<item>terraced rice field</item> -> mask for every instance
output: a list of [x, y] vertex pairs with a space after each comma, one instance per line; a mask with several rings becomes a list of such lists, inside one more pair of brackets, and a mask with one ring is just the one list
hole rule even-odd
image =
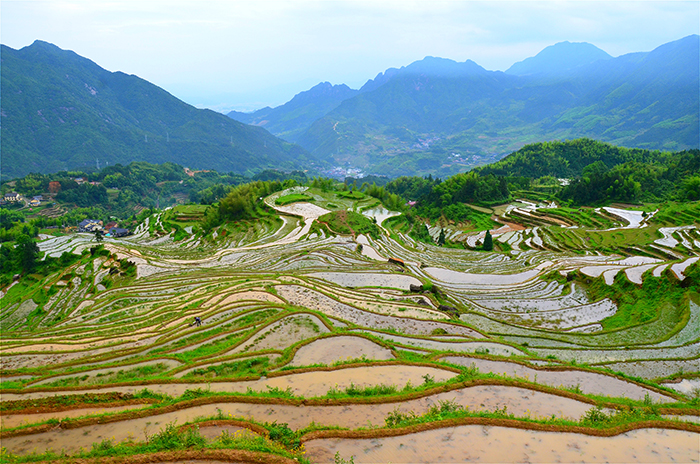
[[[659, 230], [659, 237], [639, 248], [639, 254], [595, 254], [572, 250], [573, 243], [653, 229], [640, 214], [617, 209], [596, 212], [607, 229], [572, 229], [544, 224], [547, 209], [526, 202], [502, 209], [508, 218], [529, 218], [533, 225], [494, 237], [510, 247], [508, 252], [490, 253], [426, 245], [399, 233], [393, 240], [382, 224], [393, 215], [371, 198], [349, 198], [299, 187], [264, 199], [280, 218], [260, 220], [245, 231], [228, 226], [207, 237], [195, 234], [176, 242], [172, 235], [150, 236], [148, 226], [163, 219], [155, 214], [129, 238], [104, 240], [104, 251], [93, 250], [92, 236], [79, 234], [45, 239], [39, 246], [49, 255], [81, 254], [79, 262], [41, 280], [23, 278], [2, 291], [1, 389], [0, 416], [3, 463], [30, 459], [61, 460], [60, 452], [89, 459], [120, 454], [145, 462], [359, 462], [571, 461], [594, 462], [697, 462], [700, 458], [700, 300], [694, 286], [698, 268], [694, 229]], [[339, 208], [372, 216], [385, 233], [379, 238], [310, 233], [315, 218]], [[655, 285], [674, 297], [664, 301], [650, 317], [635, 319], [634, 305], [621, 296]], [[315, 202], [275, 205], [280, 196], [304, 193]], [[683, 246], [683, 254], [674, 259], [673, 239]], [[653, 244], [666, 252], [649, 252]]]

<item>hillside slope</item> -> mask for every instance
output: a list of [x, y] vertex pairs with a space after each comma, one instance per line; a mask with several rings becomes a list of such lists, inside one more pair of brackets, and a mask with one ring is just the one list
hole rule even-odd
[[493, 160], [526, 144], [538, 141], [590, 137], [624, 146], [650, 149], [679, 150], [697, 148], [699, 144], [699, 37], [695, 35], [660, 46], [650, 53], [637, 53], [606, 59], [604, 52], [586, 46], [580, 59], [563, 63], [561, 72], [553, 72], [551, 58], [531, 62], [522, 70], [526, 75], [488, 71], [469, 61], [462, 63], [430, 57], [400, 69], [391, 69], [366, 84], [358, 95], [346, 100], [310, 126], [296, 141], [315, 155], [390, 175], [399, 175], [407, 173], [448, 175]]
[[98, 160], [101, 165], [139, 161], [158, 163], [170, 161], [195, 169], [214, 169], [226, 172], [251, 172], [268, 167], [296, 167], [311, 160], [302, 148], [276, 138], [263, 129], [245, 125], [213, 111], [197, 109], [179, 100], [162, 89], [136, 76], [107, 71], [88, 59], [45, 42], [38, 41], [18, 51], [2, 45], [2, 175], [5, 179], [24, 175], [30, 172], [53, 172], [66, 169], [84, 169], [95, 166]]
[[350, 88], [344, 84], [338, 85], [332, 85], [328, 82], [321, 82], [309, 90], [298, 94], [291, 100], [283, 105], [274, 108], [266, 107], [251, 113], [232, 111], [226, 115], [231, 118], [244, 123], [263, 127], [275, 135], [293, 143], [314, 122], [324, 116], [343, 101], [355, 95], [358, 91]]

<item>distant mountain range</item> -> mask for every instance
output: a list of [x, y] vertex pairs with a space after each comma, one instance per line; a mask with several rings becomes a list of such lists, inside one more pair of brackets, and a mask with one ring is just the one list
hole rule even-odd
[[591, 44], [563, 42], [547, 47], [535, 56], [515, 64], [505, 72], [488, 71], [470, 60], [461, 63], [442, 58], [428, 57], [399, 69], [391, 68], [375, 77], [358, 90], [323, 83], [294, 97], [290, 102], [276, 108], [265, 108], [249, 114], [231, 112], [229, 117], [266, 128], [276, 135], [299, 144], [313, 154], [334, 163], [363, 168], [368, 172], [392, 175], [431, 173], [444, 176], [495, 160], [531, 142], [588, 137], [624, 146], [651, 149], [680, 150], [699, 147], [700, 70], [700, 36], [693, 35], [661, 46], [650, 52], [633, 53], [614, 58]]
[[195, 169], [210, 169], [251, 175], [267, 167], [285, 170], [336, 165], [363, 169], [365, 173], [387, 175], [434, 174], [442, 177], [495, 161], [529, 143], [587, 137], [629, 147], [671, 150], [698, 148], [700, 129], [700, 37], [692, 35], [644, 53], [633, 53], [614, 58], [591, 44], [562, 42], [549, 47], [503, 72], [488, 71], [472, 61], [459, 62], [431, 56], [398, 69], [391, 67], [355, 91], [345, 85], [321, 83], [279, 107], [226, 115], [194, 108], [137, 76], [107, 71], [85, 58], [40, 40], [19, 50], [1, 46], [2, 70], [0, 109], [2, 155], [0, 174], [3, 180], [36, 172], [81, 169], [135, 161], [158, 163], [170, 161]]
[[214, 169], [222, 172], [251, 173], [264, 168], [292, 169], [308, 166], [317, 161], [302, 148], [277, 138], [264, 129], [246, 125], [213, 111], [197, 109], [179, 100], [162, 89], [136, 76], [107, 71], [88, 59], [45, 42], [38, 41], [18, 51], [3, 45], [1, 49], [2, 65], [1, 96], [2, 180], [23, 176], [31, 172], [47, 173], [62, 170], [80, 169], [138, 161], [157, 163], [170, 161], [195, 169]]

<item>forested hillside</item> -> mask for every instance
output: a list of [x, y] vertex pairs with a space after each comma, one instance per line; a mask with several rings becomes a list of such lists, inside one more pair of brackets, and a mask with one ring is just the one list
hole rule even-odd
[[[546, 48], [536, 56], [515, 64], [506, 73], [489, 71], [470, 60], [459, 62], [447, 59], [428, 57], [399, 69], [391, 68], [369, 81], [354, 95], [345, 99], [309, 125], [311, 107], [321, 114], [320, 105], [329, 100], [319, 97], [309, 108], [293, 104], [297, 97], [286, 105], [253, 113], [257, 123], [284, 137], [294, 132], [293, 139], [313, 154], [329, 159], [338, 164], [359, 167], [370, 173], [394, 176], [409, 174], [447, 176], [498, 160], [504, 155], [532, 142], [587, 137], [621, 146], [672, 151], [698, 148], [700, 144], [700, 77], [700, 37], [693, 35], [663, 45], [650, 52], [631, 53], [614, 58], [591, 44], [563, 42]], [[304, 131], [300, 134], [293, 129], [294, 122], [303, 120]], [[310, 92], [298, 96], [312, 97]]]
[[466, 173], [460, 173], [442, 180], [431, 177], [398, 177], [385, 186], [386, 191], [417, 202], [414, 211], [420, 216], [434, 220], [442, 216], [449, 220], [460, 222], [475, 216], [475, 212], [465, 204], [492, 205], [511, 201], [513, 192], [531, 192], [539, 185], [548, 185], [547, 192], [550, 197], [564, 203], [599, 206], [616, 202], [632, 203], [665, 201], [669, 200], [690, 201], [700, 200], [700, 150], [669, 152], [629, 149], [587, 139], [580, 139], [566, 142], [547, 142], [528, 145], [498, 162]]
[[609, 201], [652, 201], [676, 196], [680, 199], [696, 200], [700, 198], [698, 190], [700, 183], [700, 149], [670, 152], [630, 149], [588, 139], [580, 139], [566, 142], [545, 142], [528, 145], [500, 161], [476, 170], [481, 176], [492, 175], [511, 177], [524, 177], [535, 179], [547, 176], [570, 179], [570, 183], [561, 191], [560, 196], [562, 200], [571, 200], [578, 204], [590, 204]]
[[262, 127], [277, 136], [291, 142], [296, 142], [299, 136], [305, 132], [311, 124], [339, 105], [343, 101], [355, 95], [359, 91], [351, 89], [346, 84], [332, 85], [327, 82], [323, 82], [304, 92], [298, 94], [286, 104], [273, 108], [266, 107], [251, 113], [232, 111], [226, 114], [231, 118], [244, 123]]
[[289, 168], [313, 165], [314, 161], [299, 147], [276, 138], [263, 129], [246, 125], [213, 111], [197, 109], [179, 100], [160, 88], [136, 76], [106, 71], [88, 59], [45, 42], [37, 41], [30, 46], [17, 50], [2, 45], [2, 131], [3, 179], [23, 176], [31, 172], [44, 173], [75, 169], [90, 169], [99, 165], [147, 161], [153, 163], [173, 162], [195, 169], [215, 169], [222, 172], [253, 173], [266, 167]]

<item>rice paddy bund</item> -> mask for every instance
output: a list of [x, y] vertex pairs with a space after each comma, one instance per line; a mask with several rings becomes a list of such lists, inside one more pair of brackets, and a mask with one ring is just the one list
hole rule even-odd
[[[0, 462], [97, 462], [105, 456], [125, 462], [436, 462], [552, 461], [696, 462], [700, 461], [700, 263], [700, 237], [696, 223], [663, 227], [652, 222], [653, 214], [618, 207], [578, 212], [524, 201], [492, 209], [493, 219], [505, 224], [492, 232], [498, 252], [479, 252], [480, 232], [455, 224], [445, 224], [446, 248], [416, 241], [386, 220], [397, 215], [369, 196], [295, 187], [263, 199], [279, 215], [242, 223], [225, 224], [204, 237], [197, 227], [196, 209], [154, 213], [127, 238], [106, 238], [100, 247], [88, 233], [44, 238], [38, 245], [47, 256], [78, 255], [71, 265], [46, 277], [26, 275], [1, 291]], [[162, 221], [183, 222], [174, 232], [166, 233]]]

